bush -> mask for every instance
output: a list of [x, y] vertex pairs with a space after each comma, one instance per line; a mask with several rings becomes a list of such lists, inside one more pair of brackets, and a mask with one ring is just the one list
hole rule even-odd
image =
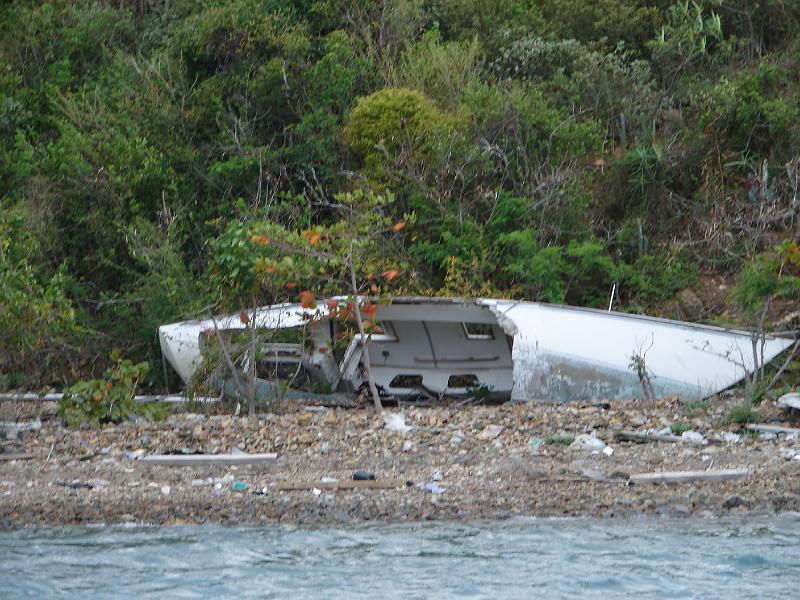
[[758, 421], [761, 416], [759, 412], [744, 404], [732, 408], [726, 417], [726, 422], [730, 424], [735, 424], [744, 425]]
[[[78, 427], [84, 424], [95, 426], [109, 422], [118, 423], [136, 414], [138, 408], [135, 399], [135, 390], [137, 385], [146, 375], [149, 367], [147, 363], [133, 364], [129, 359], [122, 360], [117, 357], [115, 365], [106, 370], [102, 378], [79, 382], [71, 387], [63, 396], [59, 406], [59, 415], [63, 417], [69, 427]], [[142, 407], [141, 412], [155, 414], [159, 408], [152, 406]]]

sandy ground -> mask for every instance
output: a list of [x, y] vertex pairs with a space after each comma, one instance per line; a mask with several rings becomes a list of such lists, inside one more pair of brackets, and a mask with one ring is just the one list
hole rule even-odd
[[[307, 409], [297, 406], [292, 413], [244, 418], [178, 412], [162, 423], [126, 423], [93, 430], [66, 430], [50, 405], [2, 403], [0, 420], [25, 425], [38, 415], [42, 427], [20, 432], [0, 442], [6, 454], [23, 451], [34, 453], [33, 460], [0, 461], [0, 527], [134, 522], [155, 524], [283, 522], [309, 524], [440, 519], [499, 519], [521, 516], [631, 517], [646, 514], [670, 516], [715, 516], [743, 512], [766, 513], [800, 510], [800, 459], [800, 439], [780, 435], [763, 438], [744, 434], [738, 442], [721, 442], [721, 434], [738, 429], [724, 421], [733, 399], [689, 416], [677, 401], [652, 406], [633, 401], [594, 406], [519, 404], [465, 408], [388, 408], [389, 413], [403, 412], [412, 430], [404, 434], [388, 431], [381, 416], [369, 409]], [[243, 466], [168, 467], [147, 465], [127, 457], [129, 452], [165, 453], [177, 448], [206, 452], [276, 452], [279, 458], [271, 463]], [[324, 477], [350, 480], [355, 470], [371, 471], [379, 479], [403, 479], [409, 485], [389, 490], [280, 491], [275, 484], [280, 481], [310, 482]], [[634, 484], [624, 481], [631, 473], [746, 468], [751, 474], [744, 479], [720, 483]], [[659, 429], [684, 422], [709, 440], [707, 445], [656, 442], [641, 444], [614, 441], [615, 431]], [[614, 450], [610, 455], [547, 442], [548, 435], [594, 433]], [[761, 408], [764, 422], [798, 427], [800, 420], [770, 405]], [[433, 481], [445, 491], [436, 494], [416, 487]], [[234, 491], [233, 482], [246, 483], [245, 491]]]

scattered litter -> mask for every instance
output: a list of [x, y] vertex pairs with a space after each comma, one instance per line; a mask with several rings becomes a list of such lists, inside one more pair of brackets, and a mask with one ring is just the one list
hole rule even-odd
[[230, 483], [234, 482], [235, 478], [233, 475], [229, 474], [219, 478], [215, 478], [211, 481], [216, 485], [217, 484], [227, 485], [229, 483]]
[[413, 444], [410, 440], [406, 440], [403, 444], [402, 448], [402, 452], [408, 453], [409, 451], [410, 453], [413, 448]]
[[603, 448], [602, 453], [607, 456], [612, 456], [614, 452], [613, 448], [609, 446], [605, 446], [607, 447]]
[[144, 449], [136, 449], [138, 450], [129, 451], [125, 453], [125, 457], [130, 460], [138, 460], [148, 452]]
[[497, 425], [488, 425], [477, 435], [477, 439], [483, 441], [487, 441], [492, 440], [498, 437], [503, 430], [503, 426]]
[[433, 472], [432, 476], [432, 480], [436, 482], [441, 481], [442, 481], [443, 477], [443, 475], [441, 471], [437, 469]]
[[460, 444], [463, 440], [463, 438], [462, 437], [458, 435], [454, 435], [451, 439], [451, 443], [456, 445]]
[[710, 456], [706, 454], [705, 454], [701, 456], [701, 461], [703, 462], [707, 462], [710, 460]]
[[323, 483], [336, 483], [338, 480], [336, 478], [328, 477], [323, 477], [319, 480]]
[[376, 479], [374, 474], [370, 472], [364, 471], [356, 471], [353, 475], [353, 480], [362, 481], [369, 480], [371, 481]]
[[584, 450], [597, 451], [601, 450], [605, 447], [605, 443], [601, 440], [597, 438], [595, 432], [591, 434], [582, 434], [578, 435], [569, 447], [570, 450]]
[[788, 393], [781, 396], [777, 401], [777, 405], [787, 408], [796, 409], [800, 410], [800, 393], [795, 392], [793, 393]]
[[702, 434], [694, 431], [684, 431], [680, 436], [683, 441], [691, 443], [700, 444], [706, 444], [708, 443]]
[[214, 488], [217, 490], [221, 490], [223, 487], [224, 486], [220, 483], [218, 482], [214, 484]]
[[103, 479], [96, 478], [98, 479], [90, 479], [86, 482], [90, 487], [94, 488], [99, 487], [103, 487], [109, 485], [110, 481]]
[[319, 496], [321, 495], [322, 491], [321, 489], [315, 487], [312, 490], [313, 495], [318, 497]]
[[208, 485], [208, 483], [206, 480], [198, 479], [193, 479], [190, 484], [194, 487], [196, 487]]
[[731, 443], [737, 443], [741, 441], [741, 435], [733, 432], [722, 432], [720, 437], [724, 442]]
[[667, 426], [655, 432], [656, 435], [673, 435], [672, 428], [669, 426]]
[[248, 484], [244, 482], [241, 481], [237, 481], [233, 483], [231, 487], [233, 491], [246, 491], [248, 488]]
[[165, 485], [160, 488], [161, 493], [164, 495], [169, 495], [171, 491], [171, 487]]
[[402, 433], [406, 433], [411, 431], [412, 427], [405, 424], [405, 415], [402, 413], [388, 413], [384, 412], [383, 416], [386, 428], [391, 431]]
[[72, 489], [92, 489], [93, 486], [88, 483], [83, 483], [78, 480], [75, 480], [71, 482], [55, 481], [56, 485], [58, 485]]
[[428, 482], [426, 483], [421, 483], [416, 486], [423, 491], [428, 491], [434, 494], [443, 494], [446, 490], [434, 482]]

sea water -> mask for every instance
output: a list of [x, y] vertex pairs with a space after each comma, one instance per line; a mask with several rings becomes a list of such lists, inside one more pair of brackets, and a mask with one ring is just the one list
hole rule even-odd
[[275, 525], [251, 527], [197, 526], [154, 527], [28, 528], [0, 531], [0, 598], [371, 598], [703, 598], [800, 598], [800, 516], [752, 519], [520, 520], [502, 522], [383, 524], [315, 528]]

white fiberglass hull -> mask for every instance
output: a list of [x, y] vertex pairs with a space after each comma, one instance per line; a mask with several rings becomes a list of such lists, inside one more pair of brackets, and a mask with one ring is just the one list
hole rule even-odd
[[[396, 298], [390, 306], [379, 308], [378, 320], [389, 322], [397, 339], [386, 341], [375, 340], [369, 347], [374, 376], [382, 386], [394, 395], [410, 394], [416, 390], [394, 387], [398, 381], [419, 378], [427, 393], [467, 393], [467, 388], [452, 388], [453, 382], [474, 378], [489, 391], [508, 395], [516, 400], [563, 401], [636, 398], [643, 394], [639, 378], [630, 367], [634, 354], [642, 357], [656, 397], [679, 395], [686, 399], [708, 397], [735, 384], [754, 368], [751, 336], [747, 332], [598, 310], [491, 299]], [[201, 362], [200, 334], [215, 329], [214, 320], [181, 322], [158, 328], [163, 355], [183, 380], [187, 382]], [[258, 310], [258, 325], [269, 328], [295, 327], [304, 323], [299, 305], [284, 305]], [[763, 362], [769, 362], [793, 342], [787, 339], [767, 336], [763, 346]], [[491, 340], [475, 340], [461, 324], [482, 323], [491, 325], [496, 331]], [[244, 325], [238, 316], [217, 318], [217, 329], [244, 329]], [[358, 387], [358, 369], [342, 364], [342, 381], [352, 387]], [[324, 321], [313, 328], [312, 335], [317, 347], [323, 346], [328, 327]], [[330, 356], [313, 351], [311, 361], [330, 360]], [[504, 351], [502, 331], [514, 342]]]

